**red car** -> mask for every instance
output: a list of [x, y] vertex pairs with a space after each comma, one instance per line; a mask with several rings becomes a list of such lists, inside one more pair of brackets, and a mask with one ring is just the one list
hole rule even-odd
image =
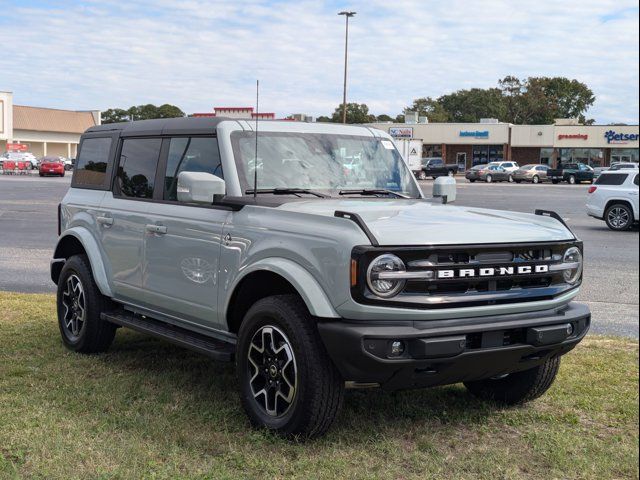
[[46, 175], [53, 175], [63, 177], [65, 176], [65, 172], [64, 163], [57, 157], [44, 157], [41, 162], [39, 168], [39, 173], [40, 177], [44, 177]]

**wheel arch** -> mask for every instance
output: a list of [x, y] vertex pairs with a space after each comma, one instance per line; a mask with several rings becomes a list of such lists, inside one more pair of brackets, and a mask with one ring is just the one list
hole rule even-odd
[[619, 199], [615, 198], [617, 199], [612, 199], [608, 200], [603, 211], [603, 215], [607, 216], [606, 215], [606, 211], [614, 205], [618, 204], [622, 204], [628, 207], [630, 210], [633, 216], [633, 221], [637, 221], [638, 220], [635, 209], [634, 208], [631, 202], [630, 202], [626, 199]]
[[256, 301], [267, 296], [283, 294], [296, 294], [301, 298], [312, 316], [326, 318], [340, 318], [336, 312], [324, 291], [312, 275], [303, 267], [293, 261], [282, 258], [269, 258], [260, 261], [245, 269], [237, 278], [224, 304], [224, 311], [229, 332], [237, 333], [245, 314]]
[[61, 270], [64, 265], [65, 261], [73, 255], [84, 254], [88, 257], [94, 279], [101, 293], [106, 296], [111, 297], [112, 293], [108, 281], [101, 254], [97, 242], [87, 229], [80, 227], [74, 227], [64, 232], [57, 242], [51, 264], [51, 278], [53, 282], [57, 284]]

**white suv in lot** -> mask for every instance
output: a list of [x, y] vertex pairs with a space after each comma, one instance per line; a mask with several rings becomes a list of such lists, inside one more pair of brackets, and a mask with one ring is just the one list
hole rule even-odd
[[620, 170], [612, 170], [603, 172], [593, 185], [588, 190], [589, 195], [586, 207], [588, 215], [605, 221], [609, 228], [616, 231], [629, 230], [639, 219], [639, 175], [637, 169], [622, 169]]

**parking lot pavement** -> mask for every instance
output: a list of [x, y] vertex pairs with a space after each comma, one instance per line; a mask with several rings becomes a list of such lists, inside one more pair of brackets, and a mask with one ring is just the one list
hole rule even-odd
[[[457, 205], [474, 206], [532, 213], [536, 208], [556, 210], [585, 244], [585, 280], [578, 300], [588, 303], [593, 313], [592, 332], [628, 336], [638, 338], [638, 292], [639, 236], [637, 228], [629, 232], [611, 232], [603, 222], [586, 216], [584, 207], [588, 185], [552, 185], [467, 183], [459, 177]], [[40, 178], [36, 176], [0, 176], [0, 290], [28, 292], [54, 292], [54, 286], [49, 277], [49, 263], [57, 235], [57, 205], [64, 195], [70, 183], [70, 174], [63, 178]], [[420, 182], [425, 194], [430, 195], [432, 181]]]

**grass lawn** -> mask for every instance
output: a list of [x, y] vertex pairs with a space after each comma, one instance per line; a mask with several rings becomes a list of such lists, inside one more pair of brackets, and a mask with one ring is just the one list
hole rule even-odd
[[344, 410], [326, 437], [306, 444], [289, 443], [266, 432], [251, 430], [237, 399], [233, 365], [220, 363], [121, 328], [112, 349], [104, 355], [84, 356], [68, 352], [59, 341], [53, 296], [0, 293], [0, 478], [297, 478], [306, 479], [379, 478], [403, 479], [414, 478], [638, 478], [638, 342], [633, 340], [590, 337], [564, 359], [558, 380], [546, 396], [524, 407], [507, 409], [472, 399], [461, 385], [391, 394], [377, 391], [346, 391]]

